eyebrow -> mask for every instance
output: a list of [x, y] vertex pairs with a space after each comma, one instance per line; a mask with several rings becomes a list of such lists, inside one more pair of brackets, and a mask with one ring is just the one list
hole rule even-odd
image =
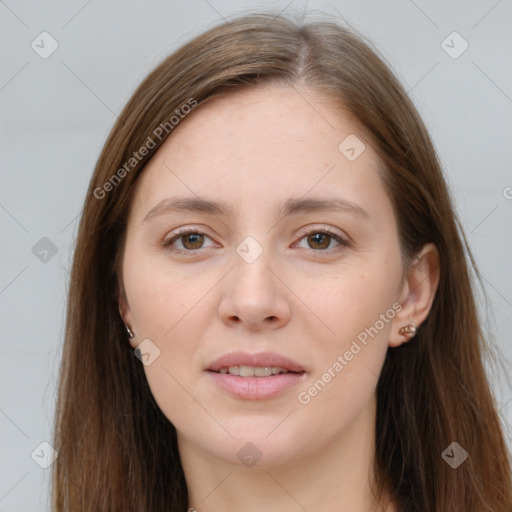
[[[150, 210], [143, 219], [143, 223], [159, 215], [175, 213], [202, 213], [224, 217], [233, 216], [233, 208], [225, 204], [199, 197], [188, 197], [182, 198], [176, 197], [172, 197], [163, 200]], [[368, 219], [372, 219], [370, 215], [358, 205], [352, 202], [341, 199], [329, 199], [300, 198], [296, 199], [289, 199], [280, 206], [279, 211], [282, 217], [301, 213], [320, 212], [341, 212], [354, 214]]]

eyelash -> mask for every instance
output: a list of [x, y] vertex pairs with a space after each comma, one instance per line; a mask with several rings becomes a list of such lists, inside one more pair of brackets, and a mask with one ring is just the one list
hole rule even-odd
[[[341, 246], [348, 247], [352, 244], [347, 239], [333, 232], [327, 228], [316, 228], [318, 229], [313, 229], [303, 234], [299, 240], [300, 241], [314, 234], [323, 234], [327, 235], [338, 242], [340, 246], [330, 249], [321, 250], [309, 249], [314, 252], [330, 254]], [[207, 234], [199, 230], [191, 228], [187, 228], [177, 233], [169, 239], [164, 240], [161, 244], [162, 247], [179, 254], [192, 254], [199, 251], [203, 247], [193, 250], [186, 250], [174, 248], [171, 245], [180, 238], [189, 234], [194, 234], [203, 235], [210, 238]]]

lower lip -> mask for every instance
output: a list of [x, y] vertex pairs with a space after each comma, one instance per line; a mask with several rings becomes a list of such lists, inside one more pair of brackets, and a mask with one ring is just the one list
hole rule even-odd
[[271, 398], [295, 386], [304, 379], [306, 373], [291, 373], [293, 372], [265, 377], [243, 377], [227, 374], [222, 374], [212, 371], [208, 371], [216, 384], [225, 391], [236, 397], [247, 400], [261, 400]]

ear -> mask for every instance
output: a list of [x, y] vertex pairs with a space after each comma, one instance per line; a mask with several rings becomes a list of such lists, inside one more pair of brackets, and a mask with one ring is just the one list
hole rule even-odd
[[121, 317], [126, 326], [128, 326], [135, 335], [134, 339], [127, 336], [129, 342], [132, 348], [136, 348], [138, 344], [137, 339], [136, 331], [133, 327], [133, 317], [130, 310], [126, 297], [124, 290], [120, 290], [118, 295], [119, 311]]
[[411, 264], [406, 271], [399, 300], [402, 308], [395, 316], [389, 342], [389, 347], [397, 347], [408, 341], [404, 336], [398, 334], [398, 330], [405, 325], [412, 324], [417, 328], [425, 321], [431, 309], [435, 296], [439, 282], [440, 273], [439, 254], [437, 247], [433, 243], [428, 243], [414, 256]]

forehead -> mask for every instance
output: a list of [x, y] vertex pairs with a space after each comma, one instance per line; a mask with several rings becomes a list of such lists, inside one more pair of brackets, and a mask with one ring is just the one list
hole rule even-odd
[[340, 137], [361, 129], [348, 111], [342, 111], [333, 101], [313, 91], [285, 86], [265, 86], [242, 90], [216, 98], [212, 98], [203, 104], [179, 125], [168, 141], [171, 146], [182, 145], [187, 149], [195, 149], [189, 157], [201, 156], [204, 151], [218, 147], [222, 149], [224, 158], [241, 160], [247, 155], [258, 151], [260, 160], [288, 159], [296, 154], [302, 158], [306, 150], [314, 160], [322, 151], [327, 158], [337, 154]]
[[[322, 194], [339, 192], [357, 198], [363, 190], [384, 193], [381, 176], [382, 166], [377, 155], [367, 142], [363, 143], [364, 133], [351, 115], [331, 100], [312, 91], [293, 87], [274, 86], [247, 89], [209, 100], [192, 111], [174, 130], [147, 165], [139, 181], [136, 202], [148, 205], [171, 195], [208, 196], [230, 204], [252, 199], [255, 204], [263, 204], [264, 200], [287, 200], [290, 196], [299, 197], [311, 191]], [[346, 140], [362, 144], [356, 150], [365, 149], [356, 159], [350, 159], [342, 152]]]

